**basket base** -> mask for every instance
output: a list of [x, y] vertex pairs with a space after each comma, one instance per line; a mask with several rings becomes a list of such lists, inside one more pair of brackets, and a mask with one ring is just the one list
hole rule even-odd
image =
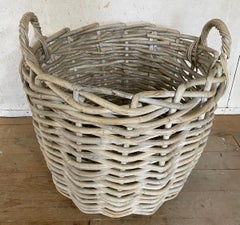
[[72, 200], [72, 201], [78, 209], [82, 212], [86, 214], [101, 214], [108, 217], [114, 218], [118, 218], [125, 217], [131, 215], [135, 215], [150, 216], [156, 213], [159, 209], [165, 202], [173, 199], [176, 198], [180, 190], [175, 194], [170, 197], [169, 198], [160, 200], [159, 202], [155, 207], [148, 210], [144, 209], [140, 209], [136, 207], [133, 207], [129, 209], [120, 211], [113, 211], [109, 209], [102, 207], [96, 205], [91, 208], [88, 208], [84, 205], [80, 204], [78, 200], [77, 201], [76, 196], [69, 195], [65, 189], [58, 186], [60, 185], [55, 183], [57, 182], [54, 182], [56, 188], [58, 192], [62, 194], [64, 196]]

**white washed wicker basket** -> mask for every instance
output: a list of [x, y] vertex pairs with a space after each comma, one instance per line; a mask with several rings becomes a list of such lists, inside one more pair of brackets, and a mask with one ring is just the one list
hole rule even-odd
[[[43, 36], [36, 16], [32, 13], [26, 13], [20, 23], [20, 41], [23, 58], [20, 67], [23, 84], [32, 111], [33, 123], [40, 146], [57, 189], [73, 201], [80, 210], [86, 213], [99, 213], [112, 217], [120, 217], [132, 214], [151, 215], [165, 202], [177, 196], [188, 176], [200, 157], [210, 132], [217, 102], [224, 92], [227, 78], [226, 60], [229, 56], [231, 40], [226, 24], [215, 18], [205, 25], [199, 38], [194, 36], [182, 34], [174, 30], [150, 24], [140, 24], [128, 25], [120, 23], [101, 26], [94, 24], [74, 30], [63, 29], [49, 37]], [[206, 39], [212, 27], [218, 28], [222, 39], [221, 54], [207, 46]], [[37, 40], [33, 47], [29, 47], [28, 30], [29, 22], [33, 25]]]

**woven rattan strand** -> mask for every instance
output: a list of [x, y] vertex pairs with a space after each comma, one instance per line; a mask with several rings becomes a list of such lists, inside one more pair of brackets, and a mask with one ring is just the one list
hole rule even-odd
[[[228, 75], [226, 63], [230, 53], [231, 38], [226, 26], [220, 19], [213, 19], [204, 26], [200, 37], [182, 34], [176, 30], [166, 28], [151, 24], [125, 24], [121, 23], [106, 25], [93, 24], [74, 30], [65, 28], [49, 37], [43, 36], [37, 17], [32, 13], [25, 13], [20, 22], [19, 37], [23, 57], [20, 66], [20, 74], [32, 113], [33, 123], [37, 137], [48, 167], [52, 174], [53, 181], [58, 191], [73, 201], [80, 210], [86, 213], [99, 213], [112, 217], [120, 217], [132, 214], [152, 215], [166, 201], [176, 197], [199, 158], [206, 144], [213, 120], [217, 102], [224, 92]], [[206, 40], [209, 32], [214, 27], [219, 31], [222, 42], [221, 53], [207, 46]], [[29, 45], [28, 31], [30, 22], [34, 28], [36, 40], [34, 46]]]

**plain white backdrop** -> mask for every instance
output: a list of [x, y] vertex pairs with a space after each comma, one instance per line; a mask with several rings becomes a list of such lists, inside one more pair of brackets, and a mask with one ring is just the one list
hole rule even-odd
[[[59, 30], [64, 27], [69, 27], [72, 29], [94, 22], [106, 23], [117, 22], [149, 22], [176, 29], [183, 33], [199, 36], [202, 28], [207, 21], [213, 18], [221, 18], [228, 26], [232, 36], [232, 51], [228, 66], [229, 70], [229, 84], [226, 92], [219, 104], [218, 113], [228, 113], [235, 114], [240, 113], [240, 71], [237, 67], [238, 58], [240, 54], [240, 37], [239, 33], [240, 29], [240, 13], [239, 0], [146, 0], [60, 0], [7, 0], [0, 0], [0, 39], [1, 43], [0, 56], [0, 116], [23, 116], [30, 115], [30, 111], [22, 87], [18, 71], [19, 62], [21, 57], [18, 39], [18, 26], [21, 16], [28, 11], [32, 11], [38, 16], [42, 29], [43, 34], [47, 36]], [[220, 49], [220, 38], [217, 32], [212, 31], [209, 40], [209, 45]], [[233, 79], [236, 70], [235, 80]]]

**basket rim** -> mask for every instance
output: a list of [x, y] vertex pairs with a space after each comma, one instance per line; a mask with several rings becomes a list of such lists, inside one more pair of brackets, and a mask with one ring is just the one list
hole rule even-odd
[[[50, 42], [58, 38], [65, 38], [75, 34], [81, 31], [86, 32], [98, 31], [100, 29], [112, 29], [115, 27], [120, 25], [120, 29], [136, 27], [144, 27], [149, 26], [150, 30], [158, 29], [166, 31], [167, 33], [171, 32], [179, 37], [188, 38], [193, 42], [190, 49], [190, 54], [192, 54], [193, 49], [199, 49], [212, 52], [213, 54], [213, 63], [208, 73], [205, 74], [198, 78], [184, 82], [175, 90], [169, 91], [164, 90], [148, 91], [142, 91], [132, 94], [109, 88], [98, 88], [90, 86], [83, 86], [79, 84], [72, 83], [66, 79], [59, 77], [53, 73], [45, 73], [39, 64], [33, 62], [28, 58], [22, 57], [21, 66], [28, 65], [36, 74], [36, 79], [43, 81], [49, 86], [51, 81], [53, 83], [50, 89], [54, 89], [60, 93], [58, 89], [58, 86], [74, 91], [78, 91], [85, 95], [86, 98], [100, 102], [99, 107], [92, 107], [84, 108], [87, 106], [75, 107], [84, 112], [95, 115], [100, 113], [92, 113], [91, 110], [96, 109], [105, 112], [115, 112], [129, 116], [136, 116], [143, 115], [147, 113], [155, 111], [159, 109], [158, 105], [170, 108], [174, 111], [179, 110], [186, 110], [187, 106], [191, 105], [194, 101], [185, 103], [181, 103], [179, 101], [167, 102], [163, 98], [170, 97], [174, 100], [180, 95], [185, 97], [201, 99], [202, 98], [215, 98], [215, 102], [222, 95], [216, 94], [216, 90], [210, 91], [202, 90], [204, 91], [188, 91], [187, 89], [196, 85], [205, 85], [209, 82], [213, 84], [220, 83], [222, 90], [226, 79], [226, 73], [219, 77], [215, 76], [217, 69], [221, 69], [222, 61], [217, 51], [203, 44], [197, 36], [182, 34], [177, 30], [168, 28], [154, 24], [141, 22], [139, 23], [108, 23], [104, 25], [100, 25], [96, 23], [84, 26], [77, 29], [70, 30], [69, 28], [64, 28], [53, 34], [48, 37], [41, 36], [30, 49], [34, 55], [40, 47], [45, 44], [43, 50], [46, 49], [46, 45]], [[128, 108], [125, 108], [120, 105], [117, 105], [94, 94], [100, 94], [98, 93], [111, 94], [126, 98], [132, 100]], [[138, 107], [138, 103], [147, 103], [151, 105]], [[78, 102], [73, 99], [72, 105], [76, 106], [82, 103]], [[21, 45], [24, 57], [26, 53], [23, 47], [27, 47]], [[67, 99], [63, 92], [61, 98]], [[38, 35], [41, 35], [41, 31], [38, 30]], [[161, 103], [159, 103], [159, 99], [163, 99]], [[192, 63], [187, 57], [185, 58], [191, 63]], [[37, 29], [39, 27], [39, 23], [38, 26], [33, 28]], [[24, 32], [29, 31], [25, 28]], [[158, 99], [153, 99], [157, 97]]]
[[[169, 32], [177, 34], [182, 37], [188, 39], [188, 38], [193, 40], [193, 44], [190, 46], [189, 53], [192, 53], [195, 44], [196, 45], [197, 44], [197, 48], [207, 51], [212, 53], [214, 57], [213, 63], [216, 63], [220, 54], [219, 51], [216, 50], [212, 48], [201, 43], [198, 43], [199, 37], [182, 33], [179, 30], [170, 28], [153, 23], [145, 22], [141, 21], [139, 22], [132, 22], [126, 23], [122, 22], [108, 23], [109, 22], [103, 23], [91, 23], [72, 30], [68, 27], [63, 28], [49, 36], [44, 36], [45, 42], [48, 43], [60, 37], [63, 38], [69, 37], [69, 36], [81, 31], [88, 30], [88, 32], [96, 31], [100, 29], [111, 28], [121, 25], [121, 29], [126, 28], [139, 27], [143, 27], [148, 26], [152, 28], [156, 28], [160, 31], [164, 30], [167, 32]], [[72, 83], [67, 80], [63, 78], [59, 78], [57, 74], [51, 73], [46, 73], [42, 70], [41, 66], [34, 64], [30, 61], [29, 60], [25, 60], [27, 65], [31, 67], [34, 71], [38, 72], [38, 74], [44, 74], [45, 77], [50, 76], [47, 78], [51, 77], [58, 77], [58, 81], [66, 82], [66, 87], [71, 87]], [[42, 44], [40, 40], [36, 40], [33, 44], [32, 49], [35, 55], [38, 49], [39, 49], [41, 44]], [[82, 85], [74, 85], [77, 89], [81, 89]], [[192, 64], [191, 60], [187, 56], [186, 59], [188, 61]], [[135, 94], [143, 93], [141, 92], [145, 92], [147, 93], [149, 91], [142, 91], [138, 93]], [[107, 88], [103, 88], [106, 89], [112, 90], [113, 89]], [[22, 58], [21, 65], [24, 60]], [[113, 91], [117, 92], [117, 90]], [[174, 93], [176, 92], [175, 90]]]

